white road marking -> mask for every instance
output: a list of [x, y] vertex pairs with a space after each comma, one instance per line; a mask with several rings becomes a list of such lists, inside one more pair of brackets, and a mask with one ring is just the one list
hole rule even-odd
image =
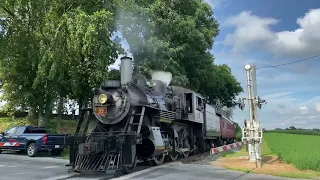
[[15, 175], [21, 175], [26, 173], [14, 173], [16, 174], [12, 174]]
[[45, 169], [58, 168], [60, 166], [50, 166], [46, 167], [40, 169]]
[[0, 167], [3, 167], [7, 165], [5, 165], [0, 165]]
[[7, 166], [13, 168], [18, 166]]
[[68, 174], [70, 175], [65, 175], [57, 176], [45, 179], [43, 180], [54, 180], [67, 179], [68, 177], [68, 179], [73, 177], [77, 175], [74, 174]]

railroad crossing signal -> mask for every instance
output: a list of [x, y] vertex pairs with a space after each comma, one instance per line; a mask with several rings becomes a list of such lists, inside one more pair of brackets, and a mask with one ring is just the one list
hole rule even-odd
[[238, 105], [238, 106], [242, 111], [245, 107], [245, 103], [244, 102], [245, 98], [239, 98], [238, 101], [233, 102]]
[[[257, 94], [256, 72], [256, 67], [248, 64], [245, 67], [247, 77], [248, 97], [249, 98], [245, 98], [239, 99], [239, 102], [246, 100], [244, 99], [248, 100], [249, 112], [249, 120], [245, 120], [244, 124], [245, 124], [244, 128], [242, 130], [242, 136], [243, 134], [242, 140], [248, 142], [249, 161], [251, 162], [255, 162], [257, 163], [257, 167], [261, 167], [261, 156], [262, 132], [259, 121], [258, 120], [257, 111], [258, 113], [257, 108], [261, 109], [262, 105], [267, 103], [266, 100], [262, 100]], [[252, 88], [251, 75], [253, 78], [253, 82], [254, 96], [252, 96]], [[253, 69], [253, 70], [252, 74], [250, 73], [251, 69]], [[240, 109], [241, 104], [241, 102], [239, 105]], [[242, 108], [244, 107], [243, 105]]]
[[259, 96], [255, 96], [254, 98], [253, 96], [255, 106], [256, 106], [260, 109], [263, 107], [260, 105], [264, 105], [268, 103], [266, 102], [268, 101], [260, 99], [260, 97]]

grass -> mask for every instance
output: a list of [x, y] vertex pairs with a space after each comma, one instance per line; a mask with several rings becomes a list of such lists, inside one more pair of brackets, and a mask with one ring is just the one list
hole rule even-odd
[[319, 177], [320, 175], [320, 173], [295, 173], [289, 172], [287, 173], [273, 173], [270, 175], [276, 176], [288, 178], [297, 178], [310, 179], [314, 179], [315, 177]]
[[[288, 164], [297, 168], [299, 170], [291, 171], [269, 171], [270, 166], [274, 168], [280, 164], [278, 164], [273, 167], [272, 163], [268, 165], [267, 169], [261, 170], [244, 166], [236, 166], [232, 167], [232, 163], [229, 167], [224, 167], [230, 170], [239, 171], [246, 173], [250, 173], [267, 174], [275, 176], [291, 178], [300, 178], [311, 179], [320, 177], [320, 153], [317, 152], [320, 148], [320, 143], [316, 143], [320, 141], [320, 136], [305, 135], [299, 134], [276, 133], [272, 132], [267, 132], [269, 133], [264, 133], [264, 139], [262, 145], [262, 157], [275, 157], [277, 156]], [[222, 154], [221, 153], [221, 157], [231, 159], [243, 156], [249, 156], [245, 146], [243, 146], [240, 151], [236, 152], [230, 152], [228, 151]]]
[[279, 133], [294, 134], [309, 135], [316, 135], [320, 136], [320, 132], [319, 131], [307, 130], [267, 130], [269, 131], [265, 131], [265, 133]]
[[[245, 146], [243, 146], [240, 151], [236, 152], [229, 151], [225, 152], [221, 155], [221, 157], [225, 157], [227, 158], [243, 156], [248, 156], [248, 151], [247, 151]], [[277, 154], [273, 153], [271, 149], [270, 149], [265, 141], [263, 141], [262, 146], [262, 156], [270, 155], [270, 156], [275, 155]]]
[[320, 171], [320, 155], [319, 151], [320, 147], [320, 136], [314, 135], [291, 134], [279, 133], [275, 133], [271, 132], [269, 133], [265, 133], [264, 136], [271, 150], [277, 154], [281, 159], [290, 164], [292, 164], [297, 168], [303, 170], [311, 170]]

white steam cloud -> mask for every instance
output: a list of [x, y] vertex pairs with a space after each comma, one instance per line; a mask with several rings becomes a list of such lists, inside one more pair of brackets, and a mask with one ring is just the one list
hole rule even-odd
[[170, 72], [160, 71], [154, 71], [152, 74], [152, 80], [159, 80], [164, 82], [165, 83], [167, 84], [165, 85], [169, 85], [172, 79], [172, 74]]

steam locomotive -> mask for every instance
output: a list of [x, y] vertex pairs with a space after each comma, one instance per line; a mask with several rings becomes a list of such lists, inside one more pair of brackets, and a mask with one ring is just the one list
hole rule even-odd
[[[70, 156], [69, 157], [71, 170], [76, 172], [121, 171], [125, 173], [130, 173], [135, 167], [138, 161], [148, 161], [155, 165], [161, 164], [166, 160], [173, 161], [177, 160], [179, 156], [186, 157], [190, 155], [199, 153], [211, 149], [212, 145], [217, 146], [234, 142], [236, 135], [236, 129], [234, 124], [222, 113], [217, 110], [206, 102], [205, 98], [193, 91], [182, 87], [174, 86], [169, 86], [172, 76], [169, 72], [156, 72], [152, 74], [152, 81], [149, 85], [146, 77], [134, 69], [131, 57], [123, 57], [121, 60], [120, 73], [121, 71], [121, 81], [111, 80], [107, 80], [102, 84], [100, 88], [93, 89], [93, 96], [91, 106], [83, 108], [80, 112], [80, 117], [75, 134], [69, 137]], [[95, 121], [96, 123], [92, 131], [87, 133], [90, 121]]]

